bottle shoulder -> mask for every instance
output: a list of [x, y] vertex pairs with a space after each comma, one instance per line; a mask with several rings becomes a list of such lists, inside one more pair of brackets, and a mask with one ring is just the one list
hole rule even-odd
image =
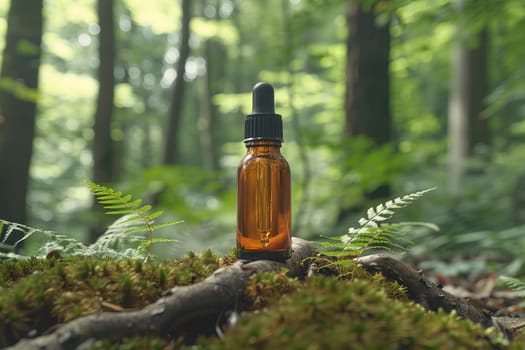
[[286, 164], [286, 166], [289, 166], [287, 160], [279, 153], [264, 153], [262, 154], [246, 153], [240, 162], [241, 165], [244, 164], [260, 162], [264, 162], [273, 161], [281, 163]]

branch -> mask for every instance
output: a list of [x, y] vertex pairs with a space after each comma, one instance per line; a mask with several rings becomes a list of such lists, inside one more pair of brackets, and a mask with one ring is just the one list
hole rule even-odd
[[249, 262], [238, 261], [233, 265], [216, 270], [212, 275], [205, 280], [194, 285], [177, 287], [167, 291], [162, 298], [140, 310], [127, 312], [115, 313], [107, 312], [81, 317], [61, 326], [53, 333], [32, 339], [24, 339], [8, 349], [39, 350], [51, 349], [58, 350], [75, 349], [82, 344], [97, 339], [128, 336], [140, 334], [155, 334], [166, 336], [177, 334], [188, 325], [195, 321], [204, 319], [216, 321], [226, 311], [234, 309], [238, 298], [242, 293], [249, 278], [253, 273], [263, 271], [279, 271], [284, 268], [289, 269], [288, 276], [303, 276], [306, 272], [306, 268], [303, 264], [303, 260], [314, 255], [314, 247], [307, 241], [294, 237], [292, 258], [284, 262], [261, 260]]

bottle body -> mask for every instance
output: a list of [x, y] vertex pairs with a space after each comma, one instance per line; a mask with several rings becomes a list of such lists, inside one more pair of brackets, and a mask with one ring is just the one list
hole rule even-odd
[[242, 259], [286, 259], [290, 257], [291, 251], [291, 186], [289, 165], [280, 152], [281, 143], [277, 141], [247, 141], [247, 153], [241, 161], [238, 169], [237, 214], [237, 256]]

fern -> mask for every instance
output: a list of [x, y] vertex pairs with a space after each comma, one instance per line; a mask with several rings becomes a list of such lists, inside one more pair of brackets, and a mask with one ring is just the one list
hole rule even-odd
[[[109, 243], [108, 236], [113, 240], [120, 234], [127, 236], [132, 235], [131, 239], [138, 239], [141, 245], [147, 247], [148, 255], [151, 254], [152, 244], [158, 242], [177, 242], [177, 240], [171, 239], [158, 239], [153, 237], [153, 231], [162, 228], [176, 224], [181, 222], [171, 222], [160, 224], [154, 224], [154, 220], [160, 217], [164, 213], [161, 211], [150, 212], [153, 206], [149, 205], [142, 205], [142, 199], [135, 199], [129, 194], [126, 195], [109, 187], [97, 184], [91, 181], [87, 181], [87, 185], [95, 196], [98, 202], [107, 210], [105, 214], [116, 215], [125, 215], [113, 223], [108, 229], [104, 237], [103, 237], [95, 243], [105, 247]], [[132, 234], [139, 232], [147, 232], [148, 240], [143, 240]]]
[[14, 223], [4, 220], [0, 219], [0, 233], [4, 232], [0, 237], [0, 258], [20, 258], [24, 257], [16, 253], [16, 249], [21, 242], [27, 239], [35, 233], [40, 232], [50, 232], [30, 227], [22, 224]]
[[407, 227], [421, 226], [435, 231], [439, 230], [437, 226], [429, 223], [419, 222], [406, 222], [390, 224], [386, 223], [395, 213], [394, 209], [400, 209], [409, 205], [421, 197], [426, 193], [436, 188], [429, 189], [405, 195], [367, 209], [366, 217], [361, 217], [358, 222], [359, 228], [350, 227], [347, 234], [334, 237], [329, 237], [329, 241], [320, 242], [327, 250], [325, 254], [338, 257], [347, 256], [361, 256], [366, 250], [373, 249], [383, 249], [388, 251], [399, 250], [403, 251], [407, 245], [413, 244], [412, 242], [404, 237], [404, 232]]
[[[104, 233], [98, 238], [96, 242], [88, 246], [73, 237], [52, 231], [40, 229], [0, 219], [0, 232], [4, 232], [0, 237], [0, 258], [17, 259], [29, 258], [28, 256], [17, 254], [16, 250], [20, 243], [34, 236], [36, 242], [44, 242], [33, 256], [40, 257], [46, 256], [51, 251], [59, 250], [65, 255], [92, 255], [104, 257], [111, 257], [146, 258], [150, 256], [152, 244], [160, 242], [177, 242], [173, 239], [159, 238], [153, 238], [153, 231], [165, 227], [179, 223], [173, 222], [161, 224], [154, 224], [154, 220], [163, 214], [159, 211], [150, 213], [151, 205], [140, 206], [141, 200], [133, 200], [131, 195], [126, 195], [88, 181], [88, 185], [99, 201], [108, 210], [108, 214], [120, 214], [124, 215], [110, 225]], [[146, 241], [141, 233], [145, 231], [149, 234]], [[142, 251], [146, 247], [147, 253]]]
[[500, 276], [498, 279], [503, 285], [511, 289], [518, 291], [525, 291], [525, 279], [519, 279], [507, 276]]

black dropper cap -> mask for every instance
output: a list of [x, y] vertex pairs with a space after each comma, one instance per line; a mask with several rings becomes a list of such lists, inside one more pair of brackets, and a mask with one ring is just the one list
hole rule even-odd
[[252, 113], [246, 116], [245, 123], [245, 137], [244, 142], [256, 140], [275, 140], [283, 143], [283, 137], [282, 118], [280, 114], [275, 114], [274, 107], [274, 90], [271, 84], [263, 82], [259, 82], [254, 87], [252, 91]]

